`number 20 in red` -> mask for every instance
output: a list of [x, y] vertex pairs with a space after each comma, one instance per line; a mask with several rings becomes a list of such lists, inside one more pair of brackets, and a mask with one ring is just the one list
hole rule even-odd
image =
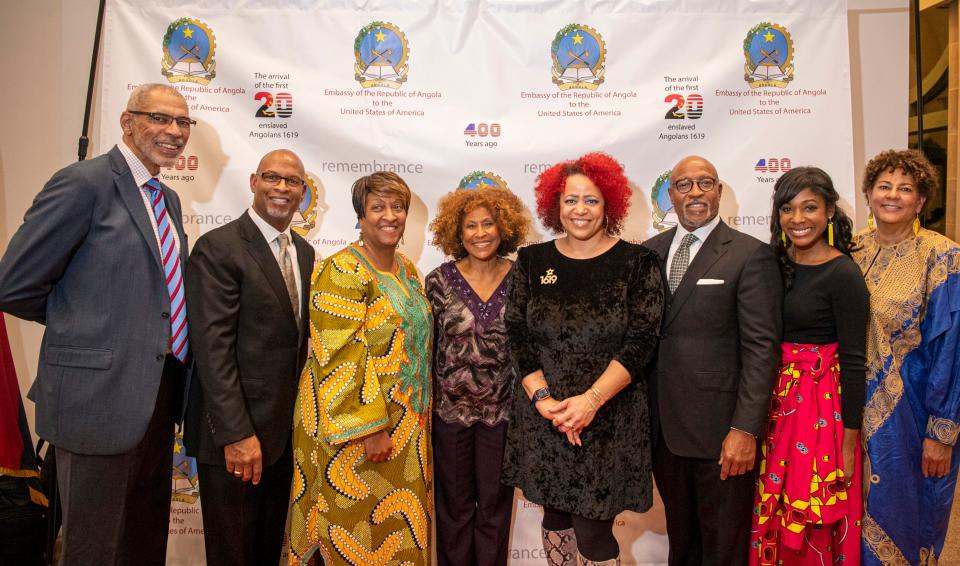
[[[697, 93], [693, 93], [687, 96], [685, 101], [683, 96], [679, 94], [670, 94], [665, 97], [664, 102], [672, 105], [664, 118], [671, 119], [682, 119], [686, 118], [693, 119], [698, 119], [703, 115], [704, 100], [701, 94]], [[686, 113], [684, 113], [684, 106], [686, 106]]]
[[255, 117], [270, 118], [278, 117], [283, 118], [287, 118], [291, 116], [293, 112], [293, 98], [290, 93], [280, 92], [275, 94], [261, 90], [254, 95], [254, 99], [263, 103], [255, 112]]

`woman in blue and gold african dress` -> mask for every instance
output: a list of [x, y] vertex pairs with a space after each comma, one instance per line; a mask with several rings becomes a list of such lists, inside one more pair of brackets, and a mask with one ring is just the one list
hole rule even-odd
[[866, 278], [871, 310], [867, 341], [867, 395], [861, 432], [867, 447], [863, 478], [866, 506], [862, 529], [862, 563], [866, 565], [894, 564], [935, 565], [944, 544], [960, 459], [954, 449], [960, 418], [960, 360], [957, 346], [960, 339], [960, 248], [954, 241], [920, 227], [917, 217], [938, 186], [935, 168], [918, 151], [883, 151], [867, 164], [862, 187], [876, 226], [854, 237], [861, 249], [852, 255]]
[[395, 173], [377, 172], [353, 183], [353, 203], [360, 225], [360, 240], [328, 258], [316, 272], [310, 294], [311, 352], [300, 380], [293, 436], [295, 469], [291, 499], [290, 565], [310, 564], [318, 551], [328, 565], [426, 565], [430, 563], [432, 457], [430, 441], [432, 314], [413, 263], [395, 251], [405, 227], [411, 191]]

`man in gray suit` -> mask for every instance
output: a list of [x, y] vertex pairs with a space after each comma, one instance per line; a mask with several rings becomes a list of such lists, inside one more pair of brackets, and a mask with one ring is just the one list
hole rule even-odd
[[747, 564], [755, 475], [757, 440], [764, 427], [778, 363], [781, 331], [782, 287], [777, 261], [769, 245], [730, 228], [717, 217], [723, 187], [713, 164], [700, 157], [693, 156], [682, 159], [672, 170], [669, 195], [681, 225], [645, 242], [660, 256], [669, 291], [655, 371], [650, 383], [654, 440], [654, 475], [665, 506], [669, 544], [669, 564], [689, 566], [709, 565], [726, 566]]
[[121, 117], [122, 142], [104, 155], [66, 167], [55, 174], [36, 197], [0, 262], [0, 311], [46, 325], [40, 351], [37, 376], [28, 396], [36, 403], [36, 432], [55, 446], [63, 517], [61, 565], [117, 564], [158, 565], [165, 564], [171, 484], [171, 464], [174, 430], [182, 406], [189, 344], [182, 276], [188, 248], [177, 194], [157, 180], [161, 167], [173, 165], [187, 143], [193, 124], [184, 98], [170, 86], [155, 84], [135, 88]]

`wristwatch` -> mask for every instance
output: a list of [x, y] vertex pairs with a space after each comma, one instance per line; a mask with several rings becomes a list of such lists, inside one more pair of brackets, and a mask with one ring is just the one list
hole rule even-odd
[[534, 392], [530, 400], [532, 405], [534, 405], [539, 401], [547, 398], [551, 398], [552, 396], [548, 387], [542, 387]]

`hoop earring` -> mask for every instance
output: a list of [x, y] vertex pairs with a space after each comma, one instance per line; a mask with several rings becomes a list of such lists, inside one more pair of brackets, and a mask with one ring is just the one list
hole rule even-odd
[[828, 246], [834, 247], [834, 224], [832, 218], [828, 221], [827, 232]]

